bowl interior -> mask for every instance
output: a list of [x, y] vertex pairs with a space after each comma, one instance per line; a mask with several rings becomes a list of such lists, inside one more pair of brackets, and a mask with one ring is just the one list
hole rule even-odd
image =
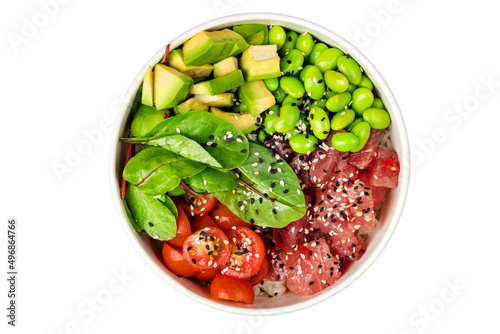
[[127, 145], [119, 142], [119, 138], [125, 136], [131, 120], [130, 112], [133, 100], [148, 66], [152, 66], [161, 60], [164, 52], [164, 46], [152, 57], [138, 74], [131, 86], [115, 127], [112, 139], [111, 168], [111, 185], [113, 198], [120, 221], [132, 243], [154, 270], [173, 287], [192, 298], [206, 305], [229, 312], [251, 315], [271, 315], [295, 311], [318, 303], [338, 293], [358, 278], [377, 258], [391, 237], [398, 223], [405, 202], [409, 179], [409, 146], [404, 122], [396, 101], [388, 85], [370, 61], [357, 49], [341, 37], [325, 28], [299, 18], [277, 14], [263, 13], [250, 13], [228, 16], [207, 22], [196, 27], [175, 38], [170, 42], [171, 50], [179, 46], [200, 30], [215, 30], [245, 23], [261, 23], [271, 25], [279, 25], [300, 32], [309, 32], [316, 38], [353, 56], [374, 84], [376, 92], [383, 101], [392, 118], [392, 122], [389, 128], [394, 148], [399, 155], [401, 170], [398, 188], [389, 191], [384, 204], [378, 216], [379, 224], [368, 240], [366, 253], [359, 261], [353, 262], [336, 284], [312, 296], [304, 296], [288, 293], [278, 298], [256, 298], [252, 305], [214, 300], [210, 298], [208, 288], [194, 279], [180, 278], [170, 272], [163, 264], [161, 257], [161, 243], [146, 236], [136, 233], [129, 223], [119, 196], [121, 176]]

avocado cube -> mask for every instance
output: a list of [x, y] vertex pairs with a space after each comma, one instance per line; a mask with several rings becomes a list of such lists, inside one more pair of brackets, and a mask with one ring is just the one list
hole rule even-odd
[[230, 56], [232, 57], [228, 57], [221, 61], [217, 63], [213, 64], [213, 73], [215, 78], [220, 77], [235, 71], [239, 69], [238, 65], [238, 61], [236, 57]]
[[201, 31], [184, 43], [182, 50], [185, 64], [188, 65], [193, 65], [200, 66], [211, 62], [219, 56], [225, 47], [227, 40], [223, 34], [214, 34], [213, 32]]
[[274, 45], [252, 45], [246, 50], [243, 53], [240, 60], [240, 66], [245, 76], [245, 80], [249, 81], [272, 78], [281, 76], [280, 65], [280, 59], [277, 53], [277, 47]]
[[233, 49], [235, 44], [235, 40], [234, 40], [223, 31], [215, 31], [211, 33], [218, 36], [220, 36], [221, 39], [225, 40], [225, 45], [223, 49], [219, 55], [214, 59], [210, 62], [215, 63], [220, 61], [224, 59], [230, 55]]
[[209, 109], [208, 105], [207, 105], [200, 101], [195, 99], [196, 98], [191, 98], [174, 107], [174, 112], [177, 114], [181, 114], [196, 110], [204, 111], [208, 111]]
[[203, 94], [216, 95], [225, 92], [229, 90], [243, 85], [244, 81], [243, 75], [241, 70], [237, 70], [223, 76], [215, 78], [211, 80], [195, 84], [191, 88], [189, 92], [191, 94]]
[[210, 107], [210, 113], [227, 120], [237, 127], [241, 131], [245, 134], [248, 134], [253, 131], [257, 129], [259, 126], [256, 121], [256, 117], [254, 117], [250, 112], [244, 113], [239, 113], [225, 112], [215, 107]]
[[249, 44], [254, 45], [258, 45], [253, 43], [249, 40], [251, 36], [262, 32], [263, 40], [262, 38], [262, 43], [258, 43], [261, 44], [268, 44], [268, 26], [265, 24], [244, 24], [242, 25], [235, 26], [234, 25], [233, 30], [241, 35]]
[[245, 39], [239, 34], [229, 29], [225, 29], [221, 31], [226, 35], [228, 39], [233, 40], [235, 43], [233, 49], [229, 55], [230, 56], [235, 56], [241, 54], [244, 50], [248, 49], [249, 46]]
[[181, 102], [187, 97], [190, 88], [193, 83], [193, 79], [171, 67], [161, 64], [156, 64], [154, 70], [154, 104], [158, 110], [172, 108]]
[[272, 94], [267, 88], [262, 80], [257, 80], [255, 81], [248, 81], [243, 84], [238, 90], [238, 94], [243, 103], [247, 106], [252, 115], [255, 117], [275, 104], [276, 104], [275, 98]]
[[206, 94], [196, 95], [193, 97], [199, 101], [200, 101], [209, 106], [218, 107], [229, 107], [233, 106], [234, 102], [234, 94], [230, 93], [220, 93], [222, 94], [214, 95], [208, 95]]
[[154, 107], [149, 106], [145, 105], [141, 105], [136, 114], [131, 124], [131, 135], [135, 137], [140, 137], [144, 136], [150, 132], [156, 125], [165, 119], [165, 115], [169, 116], [168, 115], [168, 110], [158, 110]]
[[267, 35], [265, 31], [260, 31], [246, 38], [247, 43], [251, 45], [260, 45], [267, 44], [265, 41], [267, 37]]
[[141, 101], [143, 105], [151, 106], [151, 108], [154, 104], [153, 99], [153, 75], [152, 68], [150, 67], [149, 66], [144, 77], [143, 81], [143, 85]]
[[209, 64], [205, 64], [200, 66], [186, 65], [183, 60], [182, 49], [176, 49], [171, 51], [168, 58], [167, 65], [174, 68], [183, 73], [193, 78], [205, 77], [211, 75], [213, 68], [213, 66]]

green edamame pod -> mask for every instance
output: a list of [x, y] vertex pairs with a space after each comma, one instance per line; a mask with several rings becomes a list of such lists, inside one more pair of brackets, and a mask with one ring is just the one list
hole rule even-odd
[[315, 65], [317, 59], [321, 53], [329, 48], [325, 43], [316, 43], [310, 54], [308, 59], [310, 64]]
[[356, 148], [359, 143], [359, 140], [357, 136], [351, 133], [347, 132], [340, 132], [333, 135], [332, 140], [332, 146], [337, 150], [342, 152], [346, 152], [350, 151], [354, 148]]
[[328, 99], [326, 103], [326, 107], [329, 111], [334, 112], [338, 112], [344, 110], [350, 104], [351, 100], [351, 94], [348, 92], [343, 92], [345, 93], [336, 94]]
[[359, 122], [358, 124], [354, 126], [350, 132], [358, 137], [359, 141], [358, 145], [350, 150], [352, 152], [357, 152], [361, 150], [366, 144], [368, 140], [370, 135], [371, 129], [370, 125], [366, 122]]
[[276, 90], [271, 92], [275, 98], [277, 102], [278, 103], [282, 103], [285, 98], [287, 94], [281, 87], [278, 87]]
[[273, 124], [274, 128], [277, 132], [284, 133], [289, 131], [293, 129], [298, 121], [300, 116], [300, 111], [295, 103], [287, 103], [282, 105], [280, 109], [276, 112], [276, 116], [274, 117]]
[[308, 154], [316, 149], [318, 143], [318, 139], [316, 137], [309, 134], [296, 134], [289, 139], [289, 143], [292, 149], [293, 150], [298, 153], [303, 154]]
[[372, 106], [374, 108], [384, 109], [385, 108], [384, 104], [380, 98], [374, 98], [374, 100]]
[[285, 42], [279, 51], [279, 55], [280, 57], [284, 57], [288, 51], [289, 52], [291, 49], [295, 48], [297, 37], [298, 39], [298, 34], [294, 31], [290, 31], [286, 33], [286, 38]]
[[349, 82], [346, 76], [341, 73], [331, 70], [327, 70], [324, 74], [325, 81], [327, 86], [334, 92], [338, 93], [342, 93], [346, 91], [347, 90], [349, 86]]
[[386, 110], [377, 108], [368, 108], [370, 109], [366, 109], [363, 113], [363, 119], [374, 129], [384, 129], [388, 127], [391, 121], [389, 113]]
[[285, 76], [280, 78], [280, 88], [286, 93], [297, 99], [303, 97], [304, 93], [305, 95], [305, 90], [304, 86], [300, 80], [294, 77], [289, 76]]
[[268, 89], [268, 90], [272, 92], [279, 88], [279, 79], [277, 78], [270, 78], [262, 80], [264, 83]]
[[297, 49], [291, 49], [280, 61], [280, 69], [283, 75], [294, 75], [298, 74], [304, 62], [304, 57], [301, 51]]
[[304, 83], [305, 77], [305, 73], [306, 75], [307, 71], [312, 65], [309, 64], [304, 67], [303, 68], [300, 72], [299, 78], [302, 83]]
[[324, 109], [317, 107], [312, 107], [309, 113], [309, 121], [314, 134], [317, 138], [322, 140], [326, 138], [330, 131], [330, 120], [327, 114]]
[[325, 89], [325, 85], [322, 73], [316, 66], [311, 66], [307, 71], [305, 77], [304, 83], [304, 87], [306, 92], [309, 97], [315, 100], [321, 99], [324, 95]]
[[346, 110], [337, 113], [332, 117], [331, 122], [331, 129], [335, 131], [343, 129], [353, 122], [356, 116], [354, 111], [351, 109], [344, 109]]
[[364, 121], [362, 117], [356, 117], [354, 121], [345, 128], [347, 131], [351, 132], [351, 131], [354, 127], [355, 126], [361, 122], [365, 122]]
[[363, 73], [360, 83], [359, 82], [358, 87], [363, 87], [369, 89], [371, 92], [373, 89], [373, 84], [371, 80], [365, 75]]
[[302, 97], [298, 99], [293, 97], [289, 95], [287, 95], [283, 101], [282, 103], [284, 104], [287, 103], [296, 103], [298, 107], [299, 106], [303, 103], [303, 99]]
[[264, 128], [263, 129], [266, 133], [271, 135], [272, 134], [275, 132], [273, 121], [276, 115], [278, 108], [275, 108], [277, 109], [273, 111], [271, 109], [270, 112], [266, 113], [264, 117], [263, 122], [262, 124]]
[[368, 89], [363, 87], [359, 88], [358, 88], [353, 92], [352, 97], [352, 103], [351, 108], [355, 111], [357, 116], [362, 116], [364, 111], [372, 106], [374, 99], [373, 93]]
[[336, 48], [331, 48], [324, 50], [317, 58], [315, 64], [320, 70], [324, 73], [329, 70], [333, 70], [337, 68], [337, 64], [338, 60], [342, 55], [343, 57], [343, 53], [340, 49]]
[[315, 44], [315, 43], [311, 34], [307, 32], [304, 32], [298, 36], [295, 47], [302, 52], [303, 52], [304, 57], [308, 57], [311, 52]]
[[349, 55], [345, 56], [342, 56], [338, 58], [337, 64], [340, 72], [344, 74], [348, 79], [351, 84], [358, 85], [361, 81], [362, 77], [362, 73], [359, 64], [351, 57]]
[[280, 50], [284, 44], [286, 40], [286, 33], [284, 29], [280, 26], [276, 25], [269, 30], [268, 36], [269, 40], [269, 44], [273, 44], [277, 45], [277, 50]]
[[327, 99], [321, 99], [319, 100], [314, 100], [310, 105], [311, 108], [314, 107], [326, 108]]

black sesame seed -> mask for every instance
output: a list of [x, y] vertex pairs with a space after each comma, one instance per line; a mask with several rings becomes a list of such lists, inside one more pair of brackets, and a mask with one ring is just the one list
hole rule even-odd
[[277, 279], [279, 282], [280, 278], [280, 276], [279, 273], [276, 277], [276, 281]]
[[243, 149], [239, 152], [244, 153], [248, 152], [247, 151], [246, 149]]
[[308, 285], [312, 286], [314, 283], [314, 281], [312, 281], [308, 283], [310, 284]]
[[290, 60], [285, 61], [289, 64], [291, 64], [293, 62]]
[[212, 141], [214, 140], [214, 136], [213, 135], [209, 135], [209, 140]]
[[192, 263], [195, 264], [196, 264], [196, 260], [194, 259], [192, 259]]
[[189, 251], [194, 247], [190, 246], [186, 249]]
[[153, 223], [150, 222], [148, 223], [150, 227], [153, 227]]

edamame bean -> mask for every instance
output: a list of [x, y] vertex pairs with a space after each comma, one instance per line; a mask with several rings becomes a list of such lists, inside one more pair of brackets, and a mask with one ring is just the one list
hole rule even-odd
[[268, 36], [269, 40], [269, 44], [273, 44], [277, 45], [277, 50], [280, 50], [284, 44], [286, 40], [286, 33], [284, 29], [280, 26], [276, 25], [269, 30]]
[[280, 61], [280, 68], [283, 75], [295, 75], [299, 73], [299, 68], [301, 68], [304, 62], [304, 56], [300, 50], [296, 49], [291, 49]]
[[386, 110], [377, 108], [368, 108], [370, 109], [366, 109], [363, 113], [363, 119], [374, 129], [384, 129], [389, 126], [391, 120], [389, 114]]
[[300, 80], [295, 77], [287, 76], [285, 76], [280, 78], [280, 88], [286, 93], [298, 99], [299, 98], [304, 97], [302, 96], [306, 93], [305, 92], [304, 86]]
[[293, 97], [289, 95], [287, 95], [283, 101], [282, 103], [296, 103], [298, 107], [299, 106], [303, 103], [303, 99], [302, 97], [298, 99]]
[[353, 92], [352, 97], [352, 103], [351, 108], [355, 111], [357, 116], [362, 116], [364, 111], [372, 106], [374, 99], [373, 93], [368, 89], [363, 87], [359, 88], [358, 88]]
[[326, 88], [326, 89], [324, 93], [324, 98], [327, 100], [331, 97], [337, 94], [335, 93], [337, 92], [335, 92], [331, 90], [327, 87]]
[[346, 91], [352, 94], [357, 88], [357, 86], [351, 83], [349, 83], [349, 85]]
[[338, 58], [337, 64], [340, 72], [344, 74], [348, 79], [351, 84], [358, 85], [361, 81], [362, 77], [362, 73], [359, 64], [351, 57], [349, 55], [345, 56], [342, 56]]
[[324, 73], [329, 70], [333, 70], [337, 68], [337, 64], [338, 60], [342, 55], [343, 57], [343, 53], [340, 49], [336, 48], [331, 48], [324, 50], [317, 58], [315, 64], [320, 70]]
[[351, 133], [347, 132], [339, 132], [332, 136], [332, 146], [337, 150], [343, 152], [347, 152], [351, 150], [356, 147], [359, 143], [359, 140], [357, 136]]
[[353, 152], [357, 152], [361, 150], [366, 144], [368, 140], [370, 135], [371, 129], [370, 125], [366, 122], [359, 122], [358, 124], [354, 126], [350, 132], [358, 137], [359, 141], [358, 145], [349, 151]]
[[289, 139], [289, 143], [292, 149], [296, 152], [302, 154], [308, 154], [316, 149], [318, 143], [318, 139], [316, 137], [309, 134], [296, 134]]
[[314, 107], [326, 108], [326, 106], [327, 100], [325, 99], [320, 99], [322, 100], [317, 100], [313, 101], [310, 105], [311, 108]]
[[285, 98], [287, 95], [287, 93], [280, 87], [279, 86], [276, 90], [271, 92], [275, 98], [277, 102], [278, 103], [282, 103]]
[[325, 85], [322, 73], [316, 66], [311, 66], [307, 71], [305, 76], [304, 85], [307, 95], [311, 98], [315, 100], [321, 99], [323, 97], [325, 90]]
[[373, 108], [377, 108], [384, 109], [385, 107], [381, 99], [379, 98], [374, 98], [374, 101], [372, 105]]
[[328, 46], [324, 43], [316, 43], [310, 54], [308, 59], [310, 64], [315, 65], [317, 59], [322, 52], [328, 49]]
[[248, 111], [248, 107], [242, 102], [240, 102], [237, 106], [233, 107], [233, 110], [236, 112], [240, 112], [240, 113]]
[[263, 79], [264, 83], [268, 89], [268, 90], [272, 92], [279, 88], [279, 79], [277, 78], [270, 78], [268, 79]]
[[271, 135], [272, 134], [275, 132], [273, 121], [276, 115], [277, 109], [278, 111], [278, 106], [276, 106], [275, 110], [270, 110], [270, 112], [266, 113], [262, 124], [264, 128], [263, 129], [266, 133]]
[[344, 109], [346, 110], [337, 113], [332, 117], [331, 122], [331, 129], [336, 131], [339, 130], [343, 129], [349, 125], [355, 118], [355, 112], [351, 109]]
[[347, 131], [351, 132], [351, 131], [354, 127], [355, 126], [361, 122], [364, 122], [362, 117], [356, 117], [354, 121], [345, 128]]
[[325, 72], [324, 76], [326, 84], [332, 91], [337, 93], [341, 93], [345, 92], [348, 88], [349, 84], [349, 82], [346, 76], [341, 73], [331, 70], [329, 70]]
[[317, 107], [312, 107], [309, 113], [309, 121], [314, 134], [317, 138], [322, 140], [328, 137], [330, 129], [330, 121], [328, 116], [324, 109]]
[[309, 56], [315, 44], [315, 43], [311, 34], [307, 32], [305, 32], [298, 36], [295, 47], [302, 52], [303, 52], [305, 57]]
[[304, 67], [303, 68], [300, 72], [299, 78], [302, 83], [304, 83], [305, 77], [305, 73], [306, 75], [307, 71], [312, 65], [309, 64]]
[[360, 83], [359, 82], [358, 87], [363, 87], [369, 89], [371, 92], [373, 89], [373, 84], [371, 80], [365, 75], [363, 73]]
[[278, 132], [283, 133], [293, 130], [300, 116], [300, 111], [295, 103], [287, 103], [282, 105], [280, 109], [276, 112], [276, 116], [274, 118], [273, 123], [274, 129]]
[[343, 92], [345, 93], [336, 94], [328, 99], [326, 103], [326, 107], [329, 111], [334, 112], [338, 112], [344, 110], [348, 106], [351, 101], [351, 94], [348, 92]]
[[286, 38], [285, 42], [279, 51], [279, 56], [283, 58], [286, 54], [288, 52], [295, 47], [298, 36], [296, 32], [294, 31], [290, 31], [286, 33]]
[[267, 135], [264, 130], [260, 130], [262, 131], [259, 131], [258, 136], [258, 140], [260, 143], [264, 143], [266, 140]]

